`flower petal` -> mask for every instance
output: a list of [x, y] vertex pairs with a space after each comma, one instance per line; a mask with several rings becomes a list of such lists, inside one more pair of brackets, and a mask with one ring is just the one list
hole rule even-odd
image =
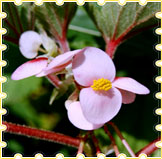
[[68, 106], [66, 107], [68, 112], [66, 113], [68, 113], [68, 117], [71, 123], [78, 128], [84, 130], [93, 130], [99, 128], [103, 126], [103, 124], [93, 124], [87, 121], [83, 114], [81, 109], [80, 102], [74, 102], [72, 103]]
[[31, 59], [37, 56], [38, 52], [38, 50], [40, 46], [42, 43], [41, 37], [37, 32], [31, 31], [27, 31], [22, 34], [21, 35], [19, 42], [19, 46], [20, 50], [24, 57]]
[[18, 80], [26, 78], [37, 74], [41, 72], [47, 65], [47, 58], [38, 58], [33, 60], [32, 60], [25, 63], [18, 67], [14, 72], [11, 77], [12, 80]]
[[116, 70], [115, 72], [115, 67], [112, 60], [111, 59], [105, 52], [97, 48], [91, 47], [87, 47], [82, 54], [79, 54], [75, 56], [72, 64], [73, 66], [73, 71], [75, 80], [81, 85], [84, 86], [89, 86], [93, 84], [93, 80], [98, 80], [96, 79], [103, 78], [108, 79], [111, 81], [113, 81], [115, 76]]
[[79, 53], [83, 51], [81, 50], [73, 50], [75, 51], [70, 51], [60, 55], [53, 59], [50, 63], [46, 69], [47, 71], [53, 68], [62, 66], [63, 65], [66, 67], [71, 61], [74, 55], [78, 54]]
[[110, 90], [101, 92], [93, 91], [93, 89], [89, 87], [90, 88], [85, 88], [81, 90], [80, 95], [80, 101], [82, 110], [85, 117], [89, 122], [96, 124], [100, 124], [105, 123], [109, 121], [114, 117], [116, 116], [119, 111], [121, 107], [122, 101], [122, 97], [120, 91], [115, 88], [111, 88]]
[[53, 38], [52, 40], [50, 37], [48, 37], [45, 31], [42, 31], [40, 35], [42, 40], [42, 44], [46, 51], [48, 51], [48, 54], [52, 53], [53, 51], [56, 52], [57, 48], [57, 46]]
[[62, 66], [54, 68], [47, 70], [46, 69], [46, 68], [40, 72], [40, 73], [35, 76], [37, 77], [41, 77], [45, 76], [49, 74], [58, 72], [64, 69], [66, 66], [62, 65]]
[[122, 103], [126, 104], [130, 104], [130, 103], [134, 102], [136, 96], [137, 95], [131, 92], [120, 89], [119, 90], [122, 96]]
[[146, 87], [135, 80], [131, 78], [127, 77], [118, 77], [118, 78], [114, 80], [112, 84], [113, 86], [121, 89], [126, 90], [130, 92], [132, 92], [138, 94], [149, 94], [149, 92], [150, 92], [148, 88], [146, 88]]

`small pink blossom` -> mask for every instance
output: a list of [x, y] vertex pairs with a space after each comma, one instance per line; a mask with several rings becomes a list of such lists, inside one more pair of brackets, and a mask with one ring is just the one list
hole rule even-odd
[[96, 129], [102, 126], [116, 116], [119, 111], [121, 107], [122, 103], [128, 104], [133, 102], [135, 99], [135, 94], [148, 94], [149, 90], [144, 86], [138, 82], [131, 78], [127, 77], [121, 77], [115, 78], [116, 72], [114, 64], [110, 57], [103, 51], [97, 48], [89, 47], [81, 50], [70, 52], [67, 54], [61, 55], [55, 58], [48, 66], [46, 70], [57, 67], [61, 65], [65, 65], [72, 61], [72, 69], [74, 76], [75, 81], [81, 86], [83, 87], [80, 92], [79, 97], [79, 101], [69, 103], [68, 101], [65, 103], [68, 113], [69, 120], [77, 127], [81, 129], [87, 130], [91, 130]]
[[[54, 72], [56, 72], [63, 69], [64, 68], [60, 67], [53, 69], [53, 68], [48, 70], [44, 72], [44, 70], [47, 66], [51, 59], [52, 61], [53, 57], [50, 56], [52, 53], [56, 51], [56, 45], [53, 40], [48, 37], [45, 32], [43, 32], [40, 34], [36, 33], [38, 32], [30, 31], [25, 31], [21, 36], [19, 42], [19, 47], [21, 52], [23, 56], [29, 59], [33, 59], [25, 63], [18, 67], [13, 73], [11, 77], [14, 80], [18, 80], [26, 78], [34, 75], [38, 77], [45, 76]], [[38, 56], [38, 52], [42, 44], [44, 48], [47, 53], [48, 54], [46, 54], [42, 56]], [[32, 58], [36, 58], [34, 59]]]
[[48, 59], [44, 57], [40, 57], [31, 61], [27, 62], [19, 67], [15, 71], [12, 75], [12, 79], [16, 80], [28, 77], [34, 75], [38, 76], [42, 76], [59, 71], [67, 66], [72, 62], [72, 70], [75, 80], [82, 88], [79, 95], [79, 101], [72, 101], [66, 100], [65, 104], [68, 114], [69, 120], [77, 127], [81, 129], [87, 130], [91, 130], [96, 129], [103, 126], [107, 122], [117, 115], [121, 107], [122, 103], [128, 104], [134, 102], [136, 94], [148, 94], [149, 90], [144, 86], [133, 79], [128, 77], [121, 77], [115, 78], [116, 74], [116, 70], [113, 62], [111, 58], [103, 51], [97, 48], [92, 47], [88, 47], [81, 50], [70, 51], [64, 54], [58, 56], [52, 59], [48, 65]]

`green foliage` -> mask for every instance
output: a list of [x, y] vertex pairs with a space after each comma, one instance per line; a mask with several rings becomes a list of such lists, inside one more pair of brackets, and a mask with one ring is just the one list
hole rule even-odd
[[[95, 34], [92, 32], [99, 33], [92, 20], [88, 16], [83, 7], [78, 7], [76, 14], [76, 15], [71, 22], [69, 26], [69, 29], [67, 37], [68, 37], [68, 41], [70, 41], [69, 46], [70, 44], [70, 48], [75, 49], [73, 50], [83, 48], [87, 46], [89, 46], [100, 47], [100, 43], [97, 42], [95, 38], [101, 39], [99, 38], [101, 37], [96, 37], [92, 36]], [[84, 19], [84, 24], [83, 21], [81, 19]], [[76, 31], [75, 29], [76, 27]]]
[[39, 23], [38, 25], [38, 29], [40, 29], [40, 25], [42, 26], [44, 30], [51, 34], [51, 35], [57, 39], [65, 38], [66, 33], [68, 26], [68, 25], [70, 21], [73, 17], [75, 14], [76, 8], [76, 4], [74, 3], [66, 3], [62, 6], [58, 6], [54, 3], [45, 3], [41, 6], [34, 6], [34, 12], [37, 19]]
[[11, 77], [8, 77], [8, 79], [6, 83], [4, 85], [4, 89], [7, 94], [7, 98], [4, 100], [5, 106], [6, 106], [10, 109], [10, 113], [12, 113], [17, 116], [22, 120], [28, 124], [33, 126], [40, 127], [46, 129], [53, 129], [60, 119], [60, 118], [57, 113], [53, 113], [51, 112], [50, 114], [40, 113], [37, 112], [32, 104], [32, 100], [34, 100], [38, 98], [36, 97], [42, 95], [47, 92], [46, 91], [45, 88], [42, 87], [42, 78], [39, 78], [33, 77], [18, 81], [14, 81], [9, 78]]
[[[128, 132], [121, 132], [124, 137], [127, 141], [130, 146], [134, 151], [135, 153], [137, 152], [149, 143], [147, 140], [136, 138], [136, 137], [132, 135], [127, 133]], [[112, 147], [111, 147], [106, 146], [111, 144], [111, 142], [108, 136], [104, 131], [103, 129], [99, 129], [95, 131], [95, 133], [100, 142], [100, 147], [101, 147], [103, 152], [107, 154], [110, 149], [111, 148], [112, 150]], [[128, 156], [130, 155], [124, 146], [119, 137], [116, 133], [113, 133], [113, 136], [115, 140], [118, 147], [119, 151], [127, 155]], [[110, 128], [111, 132], [113, 131]]]
[[157, 24], [157, 22], [153, 20], [154, 16], [156, 12], [160, 11], [160, 3], [155, 2], [151, 2], [144, 6], [139, 5], [139, 3], [130, 2], [123, 6], [121, 6], [116, 2], [111, 2], [107, 3], [103, 6], [99, 6], [95, 3], [87, 3], [85, 7], [87, 11], [94, 21], [97, 27], [101, 32], [104, 37], [110, 39], [116, 39], [123, 35], [125, 36], [129, 32], [134, 31], [138, 28], [138, 29], [144, 27], [152, 25]]
[[13, 3], [4, 2], [3, 5], [3, 11], [7, 13], [7, 18], [4, 20], [3, 27], [7, 29], [8, 31], [6, 36], [5, 34], [5, 39], [13, 43], [18, 44], [19, 36], [20, 38], [21, 33], [29, 29], [32, 29], [34, 24], [34, 22], [32, 18], [32, 14], [31, 9], [32, 3], [23, 3], [23, 4], [19, 6], [15, 6], [15, 4]]
[[9, 143], [7, 143], [11, 150], [16, 153], [17, 152], [23, 152], [24, 150], [21, 144], [21, 143], [18, 142], [14, 139], [12, 139], [7, 142]]
[[[6, 104], [11, 103], [13, 103], [19, 101], [28, 97], [31, 93], [32, 92], [40, 87], [42, 83], [42, 79], [41, 78], [37, 78], [33, 77], [22, 80], [16, 81], [11, 80], [9, 75], [9, 77], [7, 77], [7, 81], [4, 85], [4, 88], [7, 93], [10, 92], [8, 97], [5, 102]], [[14, 92], [17, 92], [16, 96], [15, 96], [14, 96]], [[15, 97], [13, 98], [12, 98], [13, 96]]]

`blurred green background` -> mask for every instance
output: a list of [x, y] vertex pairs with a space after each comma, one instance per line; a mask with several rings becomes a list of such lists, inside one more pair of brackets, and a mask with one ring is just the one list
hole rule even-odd
[[[117, 76], [127, 76], [135, 79], [149, 88], [151, 92], [149, 95], [141, 96], [138, 94], [134, 103], [127, 105], [123, 105], [118, 115], [113, 120], [119, 128], [126, 139], [132, 148], [134, 152], [138, 152], [142, 148], [150, 142], [158, 137], [159, 133], [155, 130], [155, 126], [160, 122], [160, 118], [155, 114], [155, 110], [160, 106], [159, 102], [155, 97], [155, 93], [160, 90], [160, 86], [155, 82], [155, 78], [160, 70], [155, 65], [155, 61], [160, 58], [160, 52], [155, 51], [154, 47], [158, 43], [159, 39], [155, 32], [155, 28], [144, 31], [136, 36], [126, 41], [118, 47], [115, 56], [114, 61], [117, 71]], [[7, 76], [7, 82], [3, 84], [3, 92], [7, 93], [7, 98], [3, 101], [3, 105], [7, 110], [7, 115], [3, 116], [3, 120], [10, 122], [21, 124], [62, 133], [68, 135], [75, 137], [80, 133], [80, 130], [73, 126], [68, 119], [66, 110], [64, 106], [64, 102], [70, 94], [70, 90], [60, 98], [56, 99], [52, 105], [49, 105], [49, 101], [53, 88], [53, 86], [48, 82], [46, 78], [40, 78], [32, 77], [18, 81], [12, 81], [10, 78], [11, 74], [16, 68], [27, 60], [21, 54], [18, 47], [11, 43], [4, 41], [7, 46], [7, 50], [3, 52], [3, 60], [7, 61], [7, 65], [3, 70], [3, 76]], [[54, 143], [6, 133], [2, 136], [7, 143], [7, 147], [3, 149], [3, 156], [12, 156], [16, 153], [20, 153], [27, 157], [32, 156], [37, 153], [41, 153], [45, 156], [54, 156], [58, 153], [62, 153], [65, 156], [76, 156], [77, 150], [67, 146]], [[99, 34], [95, 26], [92, 21], [88, 16], [83, 7], [78, 7], [77, 13], [73, 19], [69, 28], [67, 37], [70, 45], [71, 50], [83, 48], [87, 46], [92, 46], [100, 48], [104, 50], [105, 48], [105, 44], [103, 39]], [[104, 152], [111, 142], [102, 128], [94, 131], [100, 143], [100, 146]], [[110, 129], [116, 139], [120, 152], [129, 155], [116, 134]], [[85, 30], [83, 34], [82, 30], [76, 32], [74, 26], [77, 26], [96, 31], [96, 35], [92, 35]], [[152, 156], [160, 157], [160, 151], [156, 151]]]

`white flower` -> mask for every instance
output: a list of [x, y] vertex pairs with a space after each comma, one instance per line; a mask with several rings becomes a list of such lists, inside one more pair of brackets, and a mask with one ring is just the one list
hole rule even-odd
[[33, 31], [27, 31], [23, 33], [20, 38], [19, 43], [19, 47], [21, 52], [23, 56], [29, 59], [35, 58], [38, 54], [38, 51], [42, 42], [41, 36], [37, 33]]
[[[32, 59], [38, 56], [38, 52], [39, 50], [43, 50], [44, 52], [49, 53], [45, 56], [51, 55], [52, 55], [52, 54], [57, 52], [57, 46], [54, 41], [54, 40], [48, 37], [46, 33], [47, 32], [42, 31], [41, 34], [36, 33], [38, 32], [31, 31], [27, 31], [23, 33], [20, 38], [19, 43], [19, 47], [21, 52], [23, 56], [29, 59]], [[45, 50], [41, 49], [40, 47], [42, 44]]]

